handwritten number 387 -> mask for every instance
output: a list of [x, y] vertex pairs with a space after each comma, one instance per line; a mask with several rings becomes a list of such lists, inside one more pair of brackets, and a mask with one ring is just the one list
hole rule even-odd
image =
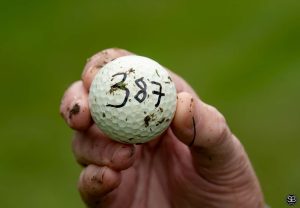
[[[111, 76], [113, 77], [113, 78], [117, 76], [122, 76], [122, 80], [119, 82], [118, 82], [111, 86], [111, 89], [118, 89], [123, 90], [125, 91], [125, 95], [124, 99], [122, 103], [118, 105], [108, 104], [105, 106], [111, 107], [120, 108], [126, 105], [127, 102], [130, 94], [130, 92], [128, 88], [127, 89], [124, 83], [127, 77], [127, 74], [124, 72], [120, 72], [122, 73], [117, 73]], [[140, 78], [135, 80], [135, 83], [139, 88], [140, 89], [134, 97], [139, 103], [141, 103], [146, 99], [147, 95], [147, 85], [143, 79], [145, 78], [143, 77]], [[166, 95], [163, 93], [162, 92], [162, 87], [160, 83], [159, 82], [151, 81], [151, 85], [152, 84], [159, 86], [159, 91], [152, 91], [152, 94], [158, 95], [158, 97], [155, 107], [158, 107], [160, 103], [161, 97]]]

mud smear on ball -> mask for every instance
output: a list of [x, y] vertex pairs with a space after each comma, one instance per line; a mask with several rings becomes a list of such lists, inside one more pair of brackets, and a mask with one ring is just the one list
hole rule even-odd
[[149, 126], [149, 122], [151, 121], [155, 121], [156, 119], [156, 117], [154, 113], [153, 113], [149, 115], [148, 114], [145, 118], [144, 116], [144, 121], [145, 127], [148, 127]]
[[130, 68], [127, 72], [128, 76], [130, 73], [135, 73], [135, 70], [132, 68]]
[[149, 122], [151, 119], [149, 115], [147, 115], [144, 119], [145, 127], [148, 127], [149, 126]]
[[123, 82], [120, 82], [116, 84], [111, 86], [111, 87], [109, 91], [110, 94], [114, 94], [114, 92], [116, 92], [118, 90], [125, 90], [126, 88], [126, 86], [127, 84]]
[[161, 124], [165, 121], [166, 118], [164, 116], [161, 120], [157, 121], [156, 126], [160, 125]]

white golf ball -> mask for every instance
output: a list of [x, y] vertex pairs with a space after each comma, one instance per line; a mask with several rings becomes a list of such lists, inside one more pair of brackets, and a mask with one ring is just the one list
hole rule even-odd
[[174, 84], [167, 71], [159, 64], [153, 60], [146, 57], [131, 55], [118, 58], [110, 62], [101, 68], [95, 77], [90, 88], [89, 97], [89, 104], [92, 117], [96, 125], [107, 135], [114, 140], [125, 143], [144, 143], [156, 137], [165, 131], [170, 124], [174, 116], [176, 108], [176, 89]]

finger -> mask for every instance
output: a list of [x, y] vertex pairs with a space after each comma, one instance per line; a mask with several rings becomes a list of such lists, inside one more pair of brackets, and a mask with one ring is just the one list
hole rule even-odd
[[123, 170], [129, 168], [133, 164], [135, 157], [135, 146], [130, 144], [124, 144], [114, 141], [109, 138], [98, 129], [95, 124], [86, 131], [84, 132], [76, 132], [73, 142], [73, 152], [77, 161], [82, 165], [95, 164], [101, 166], [107, 166], [113, 169], [118, 170]]
[[78, 130], [84, 130], [88, 128], [91, 124], [92, 123], [88, 102], [88, 95], [87, 91], [83, 86], [83, 85], [82, 81], [78, 81], [76, 82], [75, 82], [66, 90], [61, 102], [60, 109], [60, 113], [68, 125], [72, 128]]
[[89, 90], [91, 84], [96, 74], [99, 70], [101, 68], [106, 64], [111, 61], [119, 57], [125, 56], [127, 55], [131, 55], [132, 53], [123, 49], [115, 48], [110, 48], [97, 53], [90, 58], [88, 60], [85, 66], [81, 77], [83, 82], [86, 89]]
[[90, 207], [106, 207], [110, 204], [110, 200], [106, 200], [109, 193], [118, 187], [121, 181], [121, 176], [120, 172], [117, 172], [107, 167], [101, 167], [94, 165], [88, 165], [82, 172], [78, 184], [78, 188], [82, 198], [85, 203]]
[[183, 92], [178, 94], [178, 103], [174, 119], [171, 126], [174, 133], [178, 139], [190, 147], [191, 152], [193, 156], [194, 161], [198, 168], [203, 167], [210, 169], [219, 168], [226, 166], [235, 159], [241, 159], [242, 156], [247, 161], [245, 153], [242, 146], [236, 138], [231, 133], [224, 118], [215, 108], [204, 103], [199, 98], [194, 98], [191, 94]]

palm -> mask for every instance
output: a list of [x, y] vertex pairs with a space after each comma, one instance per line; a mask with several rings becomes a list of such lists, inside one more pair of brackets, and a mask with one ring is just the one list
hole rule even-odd
[[180, 207], [197, 207], [201, 204], [205, 204], [205, 201], [201, 201], [203, 198], [201, 188], [205, 185], [202, 178], [196, 171], [192, 163], [192, 158], [189, 150], [186, 145], [185, 145], [176, 139], [171, 130], [169, 129], [167, 133], [157, 140], [151, 143], [142, 145], [137, 147], [137, 152], [136, 159], [132, 167], [122, 172], [122, 181], [119, 187], [112, 192], [110, 194], [109, 198], [114, 198], [112, 207], [120, 207], [121, 204], [124, 207]]

